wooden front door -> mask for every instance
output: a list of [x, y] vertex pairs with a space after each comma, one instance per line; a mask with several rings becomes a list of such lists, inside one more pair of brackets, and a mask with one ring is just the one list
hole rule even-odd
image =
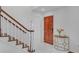
[[53, 16], [48, 16], [44, 17], [44, 42], [49, 43], [47, 44], [52, 44], [53, 46]]

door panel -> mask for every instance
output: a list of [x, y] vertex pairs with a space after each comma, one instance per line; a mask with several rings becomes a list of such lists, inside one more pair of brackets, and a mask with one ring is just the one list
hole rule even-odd
[[46, 16], [48, 17], [44, 17], [44, 42], [48, 43], [49, 44], [53, 44], [53, 16]]

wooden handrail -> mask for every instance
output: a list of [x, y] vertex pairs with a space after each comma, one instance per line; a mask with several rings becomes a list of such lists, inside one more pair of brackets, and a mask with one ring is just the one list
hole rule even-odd
[[[1, 36], [1, 16], [0, 18], [0, 38]], [[0, 7], [0, 15], [1, 13], [1, 5]]]
[[1, 15], [0, 16], [4, 17], [4, 19], [8, 21], [10, 23], [17, 27], [17, 28], [25, 33], [27, 32], [25, 31], [18, 26], [16, 25], [5, 17], [6, 16]]
[[15, 19], [2, 9], [1, 8], [1, 12], [3, 12], [5, 14], [18, 24], [27, 31], [30, 32], [34, 32], [34, 30], [30, 30], [25, 27]]

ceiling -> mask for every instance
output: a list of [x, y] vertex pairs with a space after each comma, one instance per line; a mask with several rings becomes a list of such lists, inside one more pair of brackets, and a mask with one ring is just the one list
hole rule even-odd
[[32, 9], [34, 12], [43, 13], [50, 11], [55, 11], [65, 6], [42, 6], [36, 7], [38, 6], [32, 8], [34, 9]]
[[33, 12], [42, 13], [48, 12], [51, 11], [55, 11], [65, 6], [7, 6], [3, 8], [6, 9], [7, 11], [7, 9], [12, 12], [15, 12], [12, 14], [16, 13], [14, 14], [18, 14], [21, 15], [19, 14], [23, 15], [30, 14], [33, 10]]

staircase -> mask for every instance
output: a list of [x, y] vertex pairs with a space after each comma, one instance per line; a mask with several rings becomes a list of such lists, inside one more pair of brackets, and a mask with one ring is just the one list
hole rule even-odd
[[30, 52], [35, 52], [35, 51], [32, 47], [32, 46], [31, 42], [32, 44], [31, 40], [33, 39], [32, 35], [33, 37], [34, 30], [30, 30], [25, 27], [14, 18], [11, 16], [6, 12], [2, 9], [1, 8], [0, 6], [0, 35], [1, 39], [3, 37], [8, 37], [7, 43], [12, 42], [14, 42], [16, 46], [20, 46], [21, 49], [23, 49], [27, 48], [27, 51]]

